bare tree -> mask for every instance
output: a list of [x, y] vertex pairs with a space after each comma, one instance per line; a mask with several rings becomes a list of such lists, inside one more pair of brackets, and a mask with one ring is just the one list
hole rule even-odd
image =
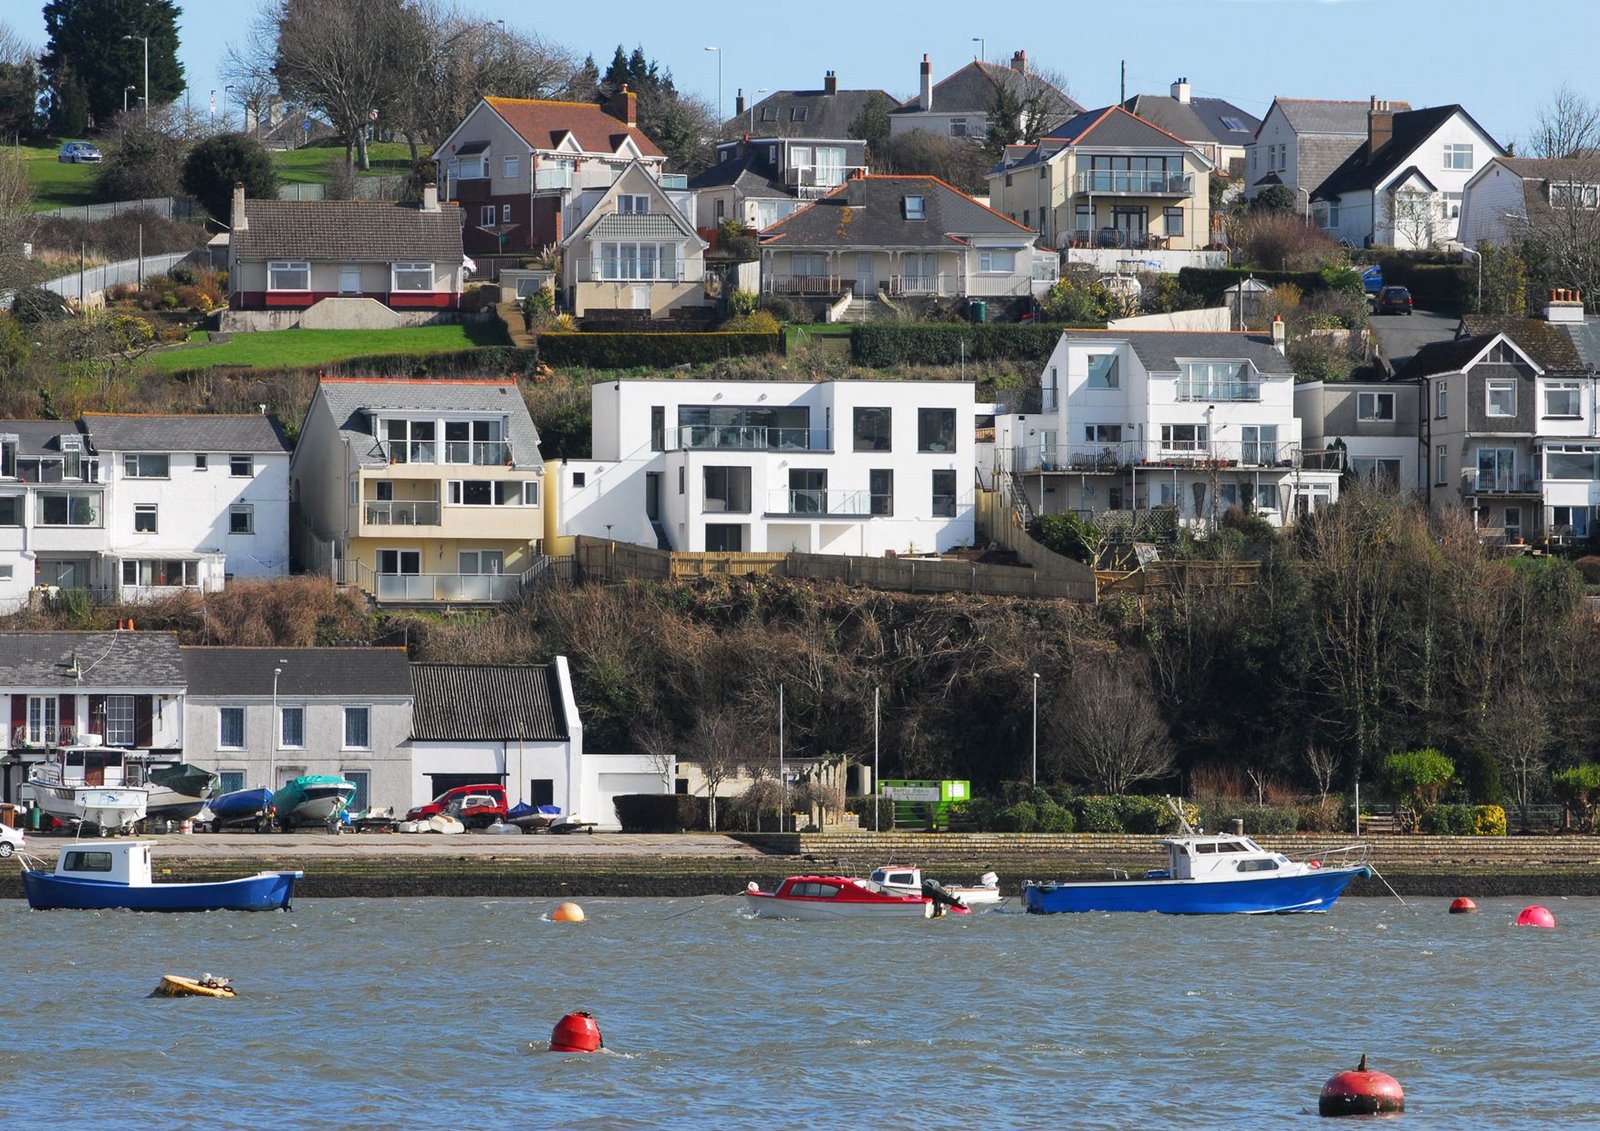
[[1326, 806], [1333, 782], [1342, 761], [1334, 748], [1326, 746], [1308, 745], [1303, 756], [1305, 762], [1317, 786], [1319, 795], [1319, 806]]
[[1438, 194], [1407, 188], [1400, 188], [1387, 193], [1383, 207], [1392, 230], [1395, 247], [1430, 248], [1437, 238], [1440, 215], [1440, 205]]
[[1571, 158], [1594, 154], [1600, 147], [1600, 104], [1585, 97], [1568, 84], [1563, 83], [1556, 88], [1548, 99], [1539, 106], [1538, 113], [1527, 143], [1530, 156], [1545, 158]]
[[14, 288], [30, 282], [42, 274], [36, 263], [24, 254], [24, 245], [31, 241], [38, 225], [37, 215], [31, 210], [33, 195], [26, 167], [19, 149], [7, 148], [0, 150], [0, 279], [5, 287]]
[[745, 728], [734, 711], [724, 708], [701, 714], [684, 740], [681, 750], [687, 758], [697, 765], [705, 779], [708, 799], [708, 822], [711, 832], [717, 829], [717, 798], [722, 785], [741, 770], [745, 763]]
[[1070, 706], [1049, 724], [1048, 733], [1068, 772], [1108, 794], [1121, 794], [1137, 782], [1164, 777], [1173, 772], [1174, 764], [1170, 734], [1156, 707], [1154, 691], [1141, 670], [1115, 658], [1080, 657], [1070, 682]]
[[1547, 703], [1535, 688], [1520, 680], [1502, 691], [1477, 725], [1478, 738], [1495, 758], [1510, 779], [1512, 797], [1517, 807], [1522, 829], [1528, 830], [1533, 782], [1546, 765], [1546, 758], [1553, 736]]
[[1551, 159], [1544, 171], [1543, 184], [1527, 205], [1526, 213], [1512, 230], [1531, 275], [1544, 285], [1579, 290], [1594, 310], [1600, 297], [1600, 187], [1600, 149], [1592, 149], [1567, 157]]

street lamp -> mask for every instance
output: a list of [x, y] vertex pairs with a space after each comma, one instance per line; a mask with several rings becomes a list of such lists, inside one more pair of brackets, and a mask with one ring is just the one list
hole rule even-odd
[[1032, 675], [1033, 703], [1032, 740], [1032, 784], [1037, 787], [1038, 722], [1038, 682], [1040, 677], [1039, 673], [1035, 672]]
[[[759, 98], [753, 96], [748, 108], [748, 115], [749, 119], [747, 127], [747, 133], [753, 133], [753, 111], [755, 103]], [[754, 96], [758, 96], [762, 93], [769, 92], [770, 88], [757, 88], [754, 92]]]
[[719, 46], [704, 46], [704, 51], [715, 53], [717, 57], [718, 69], [718, 98], [717, 102], [718, 114], [718, 121], [722, 122], [722, 51]]
[[1477, 262], [1477, 304], [1476, 313], [1482, 314], [1482, 281], [1483, 259], [1481, 253], [1472, 248], [1463, 246], [1461, 250], [1465, 254], [1473, 256]]
[[143, 48], [143, 75], [144, 112], [147, 117], [150, 107], [149, 90], [149, 69], [148, 46], [148, 36], [122, 35], [122, 41], [141, 41]]
[[[269, 721], [268, 735], [269, 739], [267, 789], [274, 789], [275, 761], [275, 751], [278, 741], [280, 724], [278, 709], [278, 681], [283, 669], [276, 665], [273, 670], [273, 683], [271, 717]], [[280, 665], [287, 662], [280, 659]]]
[[986, 39], [983, 37], [972, 37], [971, 41], [980, 44], [980, 52], [978, 57], [980, 62], [986, 62]]

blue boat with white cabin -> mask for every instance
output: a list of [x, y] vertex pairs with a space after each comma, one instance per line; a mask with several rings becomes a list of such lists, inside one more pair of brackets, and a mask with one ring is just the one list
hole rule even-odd
[[265, 872], [230, 880], [183, 883], [153, 882], [149, 841], [137, 841], [77, 842], [61, 848], [55, 871], [25, 870], [22, 874], [27, 901], [33, 910], [100, 910], [119, 909], [160, 912], [234, 910], [253, 911], [289, 909], [295, 882], [304, 876], [302, 871]]
[[1143, 878], [1117, 877], [1103, 881], [1069, 882], [1026, 882], [1023, 887], [1023, 907], [1030, 913], [1099, 912], [1156, 912], [1168, 914], [1260, 914], [1327, 911], [1355, 878], [1373, 874], [1366, 860], [1366, 846], [1359, 844], [1326, 850], [1300, 862], [1266, 849], [1242, 834], [1206, 834], [1193, 832], [1180, 815], [1181, 833], [1159, 841], [1167, 853], [1167, 868], [1147, 872]]

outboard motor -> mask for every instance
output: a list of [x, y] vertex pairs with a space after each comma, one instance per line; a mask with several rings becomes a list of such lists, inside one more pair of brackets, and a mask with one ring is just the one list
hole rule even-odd
[[960, 909], [964, 911], [969, 909], [963, 900], [943, 887], [938, 881], [930, 878], [923, 880], [921, 888], [923, 896], [934, 900], [935, 914], [943, 914], [943, 908], [947, 906]]

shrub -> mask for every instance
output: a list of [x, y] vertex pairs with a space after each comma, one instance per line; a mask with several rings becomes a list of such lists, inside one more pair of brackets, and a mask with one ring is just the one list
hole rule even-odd
[[1122, 831], [1119, 814], [1115, 798], [1102, 795], [1087, 795], [1075, 799], [1071, 808], [1077, 829], [1082, 832], [1099, 833], [1114, 833]]
[[1072, 833], [1075, 829], [1074, 817], [1069, 809], [1049, 800], [1036, 807], [1036, 831], [1044, 833]]
[[780, 322], [769, 312], [763, 311], [753, 311], [738, 315], [724, 323], [720, 329], [723, 333], [764, 334], [777, 335], [781, 330]]
[[1111, 798], [1120, 830], [1128, 833], [1153, 834], [1166, 831], [1175, 825], [1175, 820], [1163, 804], [1156, 798], [1139, 795], [1122, 795]]
[[1105, 536], [1090, 522], [1069, 511], [1054, 514], [1038, 515], [1030, 522], [1029, 533], [1033, 539], [1051, 551], [1082, 563], [1093, 565], [1105, 543]]
[[[844, 809], [848, 813], [855, 813], [863, 830], [870, 831], [874, 830], [874, 806], [877, 808], [878, 829], [882, 831], [891, 831], [895, 828], [894, 802], [887, 798], [872, 796], [847, 798]], [[981, 825], [985, 829], [991, 826]]]
[[948, 810], [952, 826], [961, 826], [972, 831], [988, 831], [995, 828], [996, 803], [987, 798], [973, 798], [966, 801], [952, 804]]
[[798, 306], [791, 300], [782, 296], [770, 295], [762, 298], [760, 302], [760, 309], [765, 310], [781, 323], [793, 323], [806, 321]]
[[1582, 576], [1585, 583], [1591, 585], [1600, 585], [1600, 556], [1586, 555], [1575, 560], [1573, 564]]
[[1295, 810], [1297, 817], [1297, 831], [1319, 833], [1333, 832], [1339, 828], [1340, 812], [1336, 805], [1331, 804], [1326, 806], [1318, 805], [1297, 806]]
[[728, 309], [731, 316], [740, 317], [753, 313], [758, 307], [759, 297], [756, 293], [736, 288], [729, 297]]
[[1438, 835], [1466, 836], [1475, 834], [1476, 828], [1476, 808], [1467, 804], [1437, 804], [1420, 815], [1419, 824], [1421, 832]]
[[619, 795], [614, 800], [614, 809], [624, 832], [644, 832], [648, 833], [679, 832], [693, 824], [695, 813], [694, 801], [701, 800], [687, 794], [649, 795]]
[[1457, 759], [1458, 780], [1468, 799], [1484, 805], [1497, 805], [1502, 802], [1504, 795], [1498, 762], [1490, 752], [1480, 747], [1464, 751]]
[[600, 332], [582, 333], [548, 332], [539, 337], [540, 358], [548, 365], [601, 369], [666, 368], [686, 364], [704, 363], [737, 356], [763, 355], [782, 352], [782, 337], [774, 333], [638, 333]]
[[1227, 831], [1232, 820], [1242, 820], [1246, 835], [1283, 835], [1297, 832], [1299, 825], [1299, 811], [1292, 807], [1261, 805], [1246, 803], [1221, 803], [1207, 810], [1205, 825], [1212, 832]]
[[950, 365], [996, 361], [1042, 362], [1054, 349], [1065, 326], [1058, 324], [931, 324], [882, 322], [862, 324], [851, 329], [851, 359], [858, 365], [880, 368], [905, 364]]
[[1392, 799], [1404, 823], [1408, 810], [1411, 821], [1418, 819], [1437, 803], [1441, 793], [1455, 776], [1454, 762], [1436, 749], [1427, 749], [1391, 754], [1384, 760], [1380, 773], [1380, 782], [1387, 796]]
[[1503, 807], [1497, 804], [1475, 806], [1473, 829], [1474, 835], [1487, 836], [1506, 836], [1508, 831], [1507, 815]]
[[1594, 806], [1600, 799], [1600, 765], [1593, 763], [1585, 763], [1551, 774], [1552, 794], [1573, 812], [1579, 832], [1594, 832]]
[[994, 826], [997, 832], [1032, 832], [1038, 823], [1038, 812], [1033, 805], [1026, 802], [1019, 802], [999, 808], [994, 815]]

